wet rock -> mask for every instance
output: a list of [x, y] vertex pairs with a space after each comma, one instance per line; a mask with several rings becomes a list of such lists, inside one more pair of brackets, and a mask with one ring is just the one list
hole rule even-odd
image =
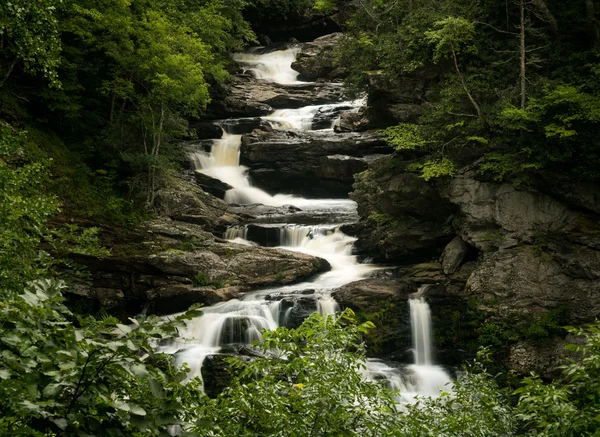
[[260, 245], [264, 247], [273, 247], [281, 245], [281, 233], [279, 227], [269, 226], [264, 226], [251, 224], [247, 226], [247, 239]]
[[290, 329], [296, 329], [313, 313], [317, 311], [317, 305], [315, 296], [304, 297], [289, 299], [291, 302], [290, 310], [287, 314], [283, 321], [284, 325], [285, 326]]
[[[194, 224], [158, 219], [146, 223], [137, 230], [103, 229], [102, 241], [113, 252], [110, 258], [77, 257], [77, 261], [88, 267], [92, 275], [92, 285], [75, 290], [78, 294], [111, 306], [123, 306], [139, 312], [144, 305], [148, 306], [150, 311], [161, 314], [183, 311], [192, 303], [210, 304], [230, 299], [252, 288], [291, 283], [329, 269], [329, 265], [326, 260], [295, 252], [235, 244], [215, 237]], [[108, 288], [111, 292], [105, 294]]]
[[398, 280], [376, 279], [365, 279], [365, 280], [354, 282], [340, 288], [333, 293], [335, 300], [342, 306], [351, 308], [366, 313], [374, 313], [380, 310], [387, 302], [408, 300], [409, 296], [417, 291], [417, 286], [411, 283]]
[[229, 185], [219, 180], [205, 174], [199, 171], [194, 171], [194, 177], [197, 184], [199, 186], [205, 191], [220, 199], [224, 199], [225, 195], [228, 190], [234, 188]]
[[275, 109], [281, 109], [288, 108], [293, 109], [305, 106], [340, 102], [343, 98], [343, 86], [329, 83], [306, 83], [283, 85], [259, 80], [249, 76], [235, 76], [221, 91], [219, 97], [215, 97], [204, 118], [257, 117], [270, 114]]
[[280, 220], [292, 214], [302, 211], [301, 209], [293, 205], [273, 206], [259, 204], [237, 205], [234, 204], [229, 206], [229, 211], [240, 216], [244, 222], [248, 222], [260, 220], [265, 221]]
[[329, 132], [298, 132], [266, 132], [256, 131], [242, 138], [241, 163], [250, 168], [250, 175], [255, 185], [269, 192], [284, 192], [309, 196], [329, 197], [347, 194], [354, 179], [354, 174], [365, 169], [368, 161], [365, 156], [380, 153], [387, 153], [391, 150], [378, 135], [373, 133], [336, 135]]
[[331, 128], [334, 123], [339, 116], [346, 111], [354, 109], [350, 106], [343, 106], [337, 106], [325, 107], [320, 110], [315, 115], [313, 119], [311, 128], [314, 130], [327, 129]]
[[444, 249], [440, 261], [441, 261], [443, 270], [445, 274], [453, 274], [459, 269], [466, 257], [470, 247], [459, 237], [455, 237]]
[[317, 38], [311, 42], [305, 43], [301, 45], [301, 50], [298, 54], [295, 62], [292, 64], [292, 68], [300, 73], [299, 80], [314, 81], [320, 79], [331, 80], [338, 79], [342, 79], [348, 75], [347, 70], [337, 65], [335, 61], [336, 57], [334, 53], [336, 46], [340, 44], [343, 38], [343, 33], [334, 33]]
[[222, 137], [223, 131], [220, 126], [210, 122], [194, 120], [189, 123], [189, 129], [195, 131], [195, 137], [200, 140], [207, 139], [218, 139]]
[[339, 118], [336, 122], [334, 126], [334, 131], [339, 133], [346, 132], [362, 132], [368, 129], [370, 125], [370, 121], [368, 117], [367, 110], [363, 108], [357, 112], [355, 111], [346, 111], [341, 113]]
[[267, 131], [271, 130], [269, 123], [265, 121], [259, 117], [249, 118], [237, 118], [219, 121], [219, 124], [227, 133], [236, 135], [247, 134], [252, 132], [253, 130], [258, 129]]
[[[352, 308], [360, 319], [373, 321], [376, 327], [366, 338], [369, 356], [399, 360], [408, 363], [412, 363], [412, 355], [406, 352], [411, 348], [411, 334], [409, 300], [422, 284], [418, 278], [409, 278], [407, 269], [399, 278], [372, 278], [350, 283], [336, 290], [333, 295], [342, 308]], [[460, 332], [461, 323], [468, 327], [466, 302], [459, 297], [448, 294], [444, 285], [432, 285], [425, 291], [425, 297], [431, 308], [434, 328], [434, 344], [438, 352], [438, 363], [453, 365], [459, 365], [465, 357], [464, 353], [449, 353], [458, 349], [466, 337], [472, 337], [472, 332]], [[445, 277], [438, 268], [439, 278]], [[420, 270], [415, 267], [413, 271]]]

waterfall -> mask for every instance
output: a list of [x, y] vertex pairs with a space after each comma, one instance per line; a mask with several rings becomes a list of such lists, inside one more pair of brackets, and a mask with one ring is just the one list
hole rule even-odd
[[431, 313], [430, 308], [423, 296], [409, 299], [412, 339], [415, 361], [415, 365], [432, 365], [432, 344], [431, 340], [432, 330]]
[[247, 239], [248, 227], [246, 226], [232, 226], [228, 228], [227, 229], [224, 236], [225, 239], [232, 240], [238, 238]]
[[273, 82], [283, 84], [291, 84], [302, 83], [297, 80], [299, 73], [291, 68], [291, 64], [295, 61], [299, 48], [290, 48], [285, 50], [278, 50], [263, 54], [258, 54], [254, 52], [233, 54], [233, 59], [241, 64], [244, 68], [245, 72], [248, 72], [258, 79], [262, 79]]
[[[299, 318], [314, 310], [321, 314], [335, 315], [340, 307], [332, 296], [333, 290], [366, 277], [378, 267], [359, 262], [353, 252], [354, 238], [341, 231], [340, 226], [356, 218], [356, 204], [349, 199], [310, 199], [280, 194], [272, 195], [251, 185], [246, 168], [240, 165], [241, 136], [228, 133], [226, 128], [221, 140], [213, 140], [209, 153], [203, 150], [190, 152], [190, 157], [196, 169], [231, 186], [224, 197], [228, 203], [243, 204], [257, 203], [273, 206], [296, 205], [302, 212], [285, 214], [286, 223], [268, 222], [263, 218], [251, 228], [245, 225], [229, 227], [224, 234], [225, 239], [244, 244], [256, 244], [247, 240], [264, 238], [266, 231], [254, 228], [267, 227], [271, 241], [279, 236], [279, 250], [297, 251], [326, 259], [331, 266], [331, 270], [301, 283], [264, 289], [246, 293], [242, 297], [203, 308], [203, 315], [187, 322], [186, 328], [181, 331], [181, 340], [164, 347], [166, 351], [175, 354], [177, 364], [188, 363], [192, 376], [201, 376], [202, 364], [206, 356], [222, 352], [222, 347], [251, 343], [262, 338], [262, 331], [275, 329], [280, 326], [297, 326]], [[384, 380], [390, 389], [402, 391], [398, 403], [412, 402], [417, 394], [437, 396], [438, 388], [450, 383], [450, 378], [441, 367], [432, 364], [431, 312], [421, 292], [409, 302], [415, 363], [405, 366], [367, 359], [365, 377], [372, 380]], [[320, 130], [320, 135], [334, 135], [328, 131], [342, 110], [357, 110], [365, 102], [355, 101], [310, 106], [294, 109], [280, 109], [262, 118], [274, 129]], [[298, 74], [290, 68], [297, 52], [296, 48], [260, 54], [256, 51], [233, 56], [243, 67], [258, 79], [285, 84], [296, 84]]]

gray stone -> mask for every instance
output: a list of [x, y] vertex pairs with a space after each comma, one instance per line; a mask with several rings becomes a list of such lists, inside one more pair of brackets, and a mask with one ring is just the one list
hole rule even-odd
[[453, 274], [459, 269], [468, 253], [469, 247], [460, 237], [455, 237], [445, 248], [440, 259], [444, 273], [447, 274]]
[[334, 33], [318, 38], [311, 42], [305, 43], [301, 45], [301, 51], [298, 53], [296, 61], [292, 64], [292, 68], [300, 73], [300, 80], [314, 81], [320, 79], [332, 80], [335, 79], [341, 79], [347, 76], [347, 70], [337, 65], [335, 61], [336, 57], [334, 51], [337, 45], [339, 45], [344, 37], [342, 33]]
[[329, 83], [306, 83], [285, 85], [259, 80], [249, 76], [239, 75], [233, 77], [229, 83], [223, 87], [219, 95], [214, 98], [206, 113], [204, 118], [213, 119], [239, 117], [257, 117], [270, 114], [275, 109], [299, 108], [305, 106], [340, 102], [343, 98], [343, 86]]
[[108, 229], [103, 231], [102, 240], [107, 247], [111, 248], [112, 256], [108, 258], [76, 257], [77, 261], [89, 268], [93, 280], [91, 286], [77, 291], [79, 295], [97, 300], [106, 305], [130, 307], [132, 312], [140, 311], [142, 306], [148, 305], [151, 312], [165, 314], [182, 311], [194, 303], [213, 304], [220, 301], [228, 300], [254, 288], [293, 283], [329, 269], [329, 264], [325, 260], [296, 252], [237, 244], [217, 238], [194, 224], [163, 219], [149, 221], [136, 230]]
[[200, 171], [195, 171], [194, 176], [196, 183], [205, 191], [220, 199], [224, 199], [225, 195], [228, 190], [234, 188], [229, 185], [219, 180], [205, 174]]

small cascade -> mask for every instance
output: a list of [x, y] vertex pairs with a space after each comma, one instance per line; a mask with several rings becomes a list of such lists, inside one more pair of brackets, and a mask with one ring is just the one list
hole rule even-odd
[[289, 84], [304, 83], [297, 80], [299, 73], [291, 68], [291, 64], [296, 60], [296, 56], [299, 50], [296, 46], [285, 50], [279, 50], [266, 53], [256, 53], [262, 48], [257, 48], [252, 51], [245, 53], [237, 53], [233, 55], [233, 59], [238, 62], [244, 67], [244, 71], [250, 73], [258, 79], [263, 79], [272, 82], [283, 84]]
[[[278, 130], [312, 130], [333, 129], [333, 126], [337, 119], [340, 111], [345, 110], [356, 110], [365, 104], [364, 100], [355, 100], [326, 105], [315, 105], [303, 107], [296, 109], [280, 109], [267, 116], [260, 117], [269, 123], [272, 128]], [[315, 122], [318, 117], [319, 123]]]
[[237, 241], [242, 240], [249, 243], [247, 238], [248, 232], [248, 226], [243, 225], [241, 226], [231, 226], [226, 229], [224, 236], [225, 239], [230, 240]]
[[409, 299], [411, 321], [411, 329], [415, 363], [417, 365], [432, 365], [432, 347], [431, 340], [432, 330], [431, 313], [430, 308], [423, 296]]

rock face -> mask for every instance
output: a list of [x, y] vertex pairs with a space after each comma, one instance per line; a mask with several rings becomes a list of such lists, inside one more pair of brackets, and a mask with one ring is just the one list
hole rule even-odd
[[169, 186], [159, 190], [156, 196], [155, 205], [156, 212], [160, 215], [178, 221], [200, 225], [204, 229], [212, 232], [217, 230], [221, 231], [229, 224], [235, 220], [227, 211], [228, 207], [226, 203], [203, 190], [197, 185], [190, 180], [183, 177], [173, 177]]
[[369, 84], [368, 100], [367, 104], [369, 117], [372, 127], [385, 127], [397, 124], [399, 122], [415, 122], [423, 111], [423, 107], [439, 78], [439, 72], [435, 69], [420, 69], [407, 74], [400, 80], [391, 81], [380, 71], [366, 72], [366, 78]]
[[248, 75], [239, 75], [233, 77], [230, 83], [224, 86], [208, 108], [205, 118], [214, 119], [236, 117], [257, 117], [270, 114], [275, 109], [283, 108], [292, 109], [310, 105], [314, 105], [338, 102], [343, 100], [343, 89], [341, 85], [325, 83], [312, 83], [284, 85], [258, 80]]
[[194, 303], [212, 304], [233, 298], [255, 287], [292, 283], [329, 269], [328, 263], [324, 260], [300, 253], [238, 244], [216, 238], [196, 225], [163, 219], [146, 222], [141, 228], [134, 231], [116, 230], [104, 230], [103, 240], [113, 253], [111, 257], [104, 259], [81, 257], [77, 260], [90, 268], [93, 280], [91, 287], [84, 287], [77, 291], [79, 295], [99, 301], [103, 306], [124, 310], [129, 313], [139, 311], [146, 305], [152, 313], [168, 314], [184, 310]]
[[351, 197], [358, 203], [358, 210], [361, 217], [361, 228], [358, 233], [359, 240], [356, 245], [358, 250], [377, 261], [394, 261], [422, 259], [429, 259], [433, 256], [439, 255], [444, 247], [452, 238], [447, 222], [454, 210], [450, 202], [443, 199], [435, 188], [413, 173], [403, 172], [408, 163], [397, 159], [381, 158], [371, 164], [366, 172], [358, 175]]
[[292, 64], [292, 68], [300, 73], [299, 80], [314, 81], [320, 79], [333, 80], [338, 79], [342, 79], [347, 76], [347, 72], [344, 68], [340, 67], [335, 64], [335, 47], [340, 44], [343, 37], [343, 33], [333, 33], [318, 38], [311, 42], [305, 43], [301, 45], [301, 51], [298, 53], [296, 61]]
[[354, 179], [353, 175], [366, 169], [369, 155], [392, 152], [378, 135], [372, 133], [335, 135], [328, 132], [292, 131], [285, 132], [281, 131], [272, 132], [256, 131], [242, 138], [241, 163], [249, 168], [252, 179], [255, 185], [269, 191], [328, 197], [347, 194]]
[[476, 342], [490, 341], [490, 335], [504, 347], [499, 357], [509, 368], [519, 371], [539, 371], [550, 377], [552, 368], [564, 360], [565, 333], [556, 326], [591, 322], [600, 314], [600, 218], [596, 212], [598, 196], [589, 186], [574, 190], [572, 195], [537, 184], [519, 187], [487, 180], [477, 171], [477, 162], [459, 171], [455, 177], [430, 183], [405, 170], [408, 162], [398, 156], [393, 159], [383, 159], [372, 164], [369, 170], [359, 176], [352, 196], [358, 203], [363, 228], [358, 230], [358, 246], [365, 254], [381, 260], [412, 263], [417, 259], [438, 258], [443, 247], [440, 269], [422, 267], [431, 264], [406, 265], [394, 273], [405, 280], [414, 280], [443, 285], [447, 295], [470, 303], [468, 312], [477, 312], [478, 325], [474, 326]]

